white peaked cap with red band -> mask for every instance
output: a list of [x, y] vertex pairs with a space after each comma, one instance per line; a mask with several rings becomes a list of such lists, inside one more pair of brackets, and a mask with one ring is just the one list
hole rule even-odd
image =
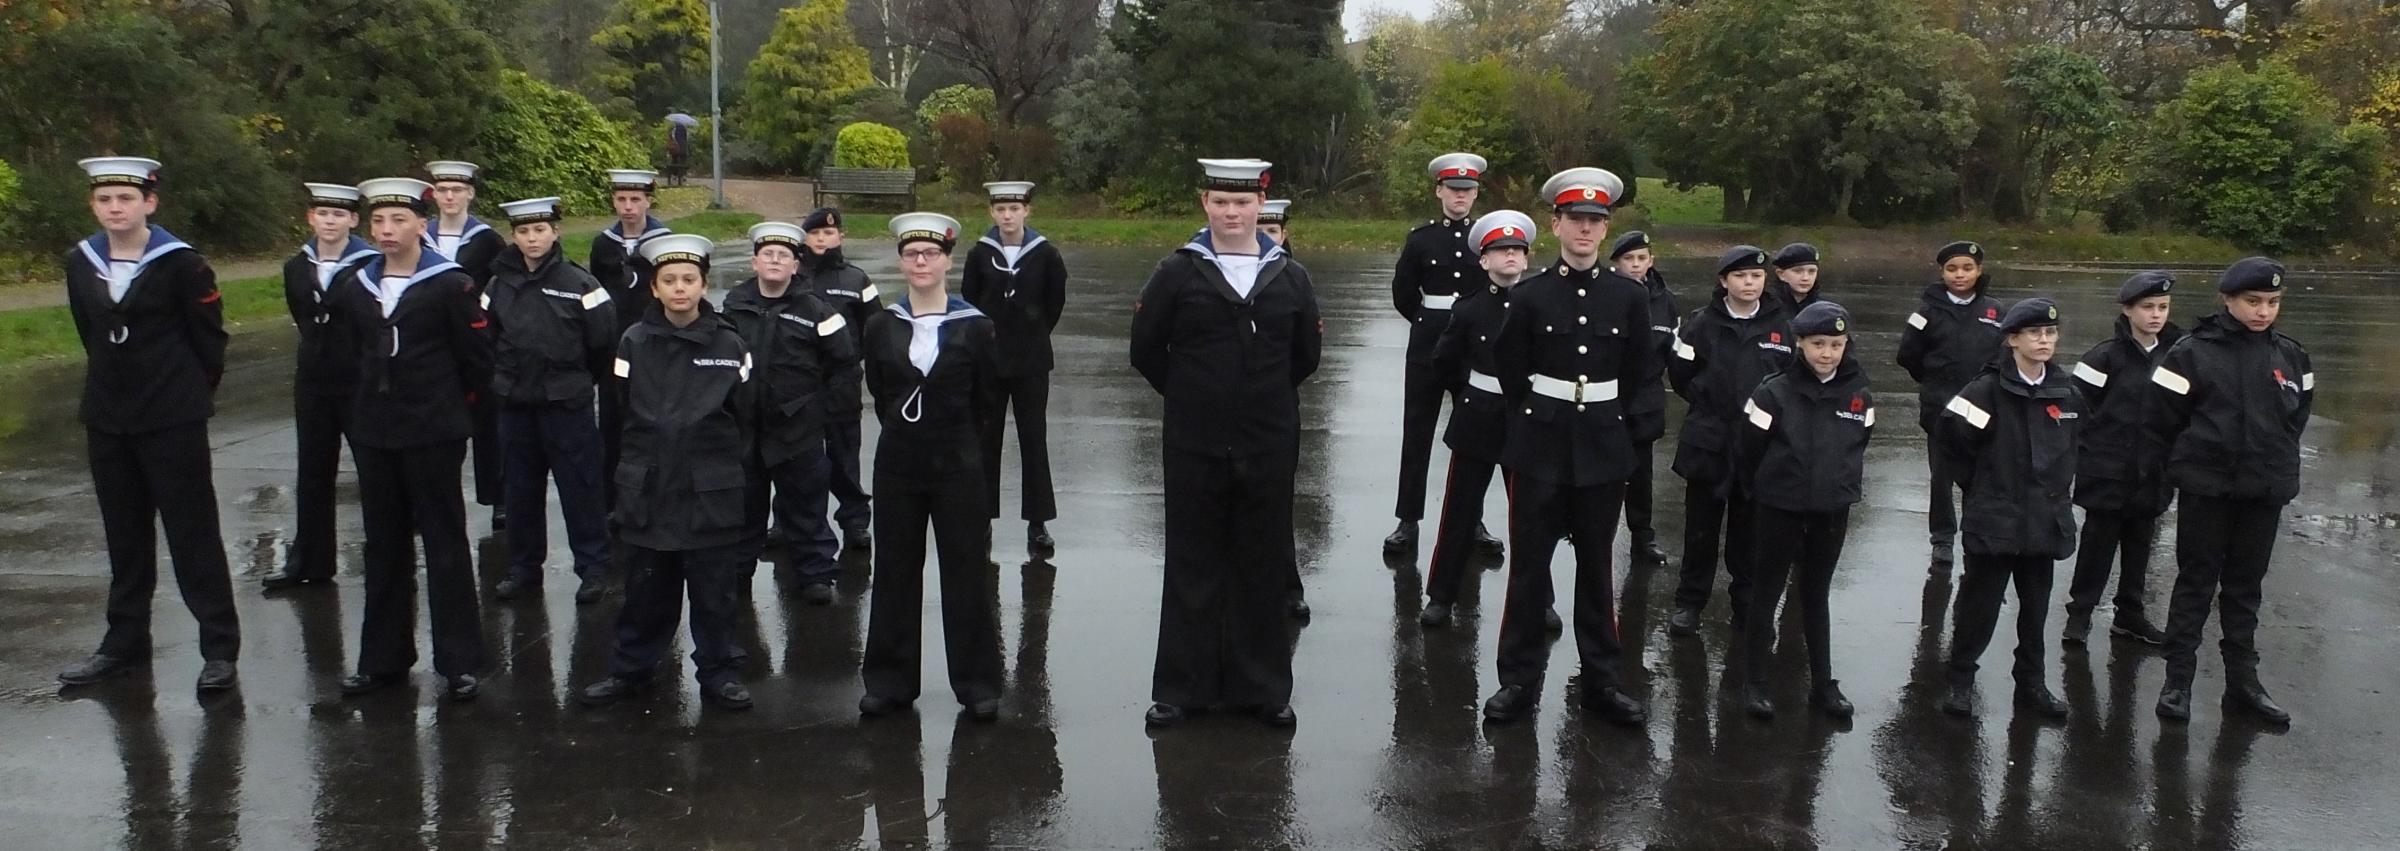
[[1288, 212], [1291, 201], [1287, 199], [1265, 200], [1258, 216], [1258, 224], [1285, 224], [1288, 220]]
[[91, 186], [124, 185], [153, 188], [156, 184], [161, 163], [157, 160], [138, 157], [96, 157], [79, 160], [78, 164], [88, 175]]
[[670, 233], [653, 237], [640, 244], [639, 253], [655, 267], [673, 263], [689, 263], [707, 270], [715, 247], [714, 241], [703, 235]]
[[387, 207], [405, 207], [422, 214], [431, 207], [431, 184], [425, 181], [404, 177], [370, 179], [363, 182], [357, 187], [368, 209]]
[[1524, 213], [1513, 210], [1499, 210], [1486, 215], [1476, 221], [1470, 230], [1469, 241], [1479, 252], [1498, 247], [1516, 247], [1530, 249], [1538, 234], [1534, 222]]
[[904, 248], [909, 242], [923, 241], [935, 243], [946, 252], [954, 246], [961, 228], [958, 220], [946, 215], [929, 212], [907, 212], [892, 217], [889, 225], [899, 245]]
[[1543, 184], [1542, 196], [1550, 201], [1556, 213], [1594, 213], [1605, 216], [1609, 214], [1612, 206], [1622, 197], [1624, 186], [1620, 178], [1607, 170], [1591, 167], [1579, 167], [1559, 172]]
[[1270, 187], [1272, 163], [1256, 159], [1198, 159], [1203, 171], [1202, 188], [1211, 190], [1241, 192], [1264, 192]]
[[1429, 161], [1427, 168], [1429, 174], [1437, 183], [1454, 188], [1472, 188], [1480, 185], [1482, 174], [1488, 169], [1488, 162], [1484, 157], [1470, 153], [1454, 152], [1436, 157]]

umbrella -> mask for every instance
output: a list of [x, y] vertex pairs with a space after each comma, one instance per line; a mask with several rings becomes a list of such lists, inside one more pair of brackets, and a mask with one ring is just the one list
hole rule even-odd
[[694, 116], [681, 112], [675, 112], [667, 114], [664, 120], [669, 123], [686, 127], [697, 127], [701, 122]]

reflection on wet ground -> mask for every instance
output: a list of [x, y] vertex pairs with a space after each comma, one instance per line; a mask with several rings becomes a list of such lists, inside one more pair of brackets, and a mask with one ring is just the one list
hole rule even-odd
[[[936, 653], [918, 715], [861, 724], [854, 714], [866, 573], [854, 559], [831, 608], [787, 602], [773, 573], [760, 572], [744, 632], [759, 709], [734, 715], [703, 707], [679, 659], [660, 692], [601, 712], [575, 706], [570, 691], [601, 676], [615, 601], [578, 609], [561, 581], [539, 602], [487, 605], [486, 629], [501, 659], [479, 703], [444, 704], [427, 676], [414, 688], [346, 702], [334, 686], [353, 649], [359, 600], [356, 498], [345, 478], [343, 578], [332, 592], [263, 599], [254, 580], [279, 568], [291, 529], [287, 336], [269, 325], [243, 330], [214, 424], [219, 488], [247, 636], [242, 689], [222, 700], [195, 701], [192, 628], [169, 591], [157, 601], [159, 653], [153, 673], [62, 696], [50, 676], [98, 641], [106, 569], [73, 414], [74, 369], [19, 374], [0, 397], [0, 817], [16, 846], [53, 848], [1290, 847], [2354, 848], [2400, 846], [2400, 818], [2378, 803], [2400, 799], [2387, 695], [2400, 667], [2400, 592], [2389, 578], [2395, 547], [2394, 371], [2400, 300], [2376, 280], [2301, 282], [2285, 323], [2315, 354], [2321, 387], [2303, 494], [2286, 515], [2261, 630], [2267, 683], [2300, 717], [2288, 733], [2222, 717], [2213, 700], [2220, 666], [2204, 652], [2196, 720], [2163, 730], [2150, 711], [2161, 666], [2139, 647], [2105, 642], [2058, 654], [2057, 682], [2076, 714], [2056, 727], [2011, 717], [2003, 666], [1986, 666], [1983, 718], [1961, 723], [1932, 706], [1952, 583], [1925, 570], [1921, 437], [1905, 424], [1879, 433], [1834, 594], [1836, 669], [1860, 715], [1838, 727], [1799, 710], [1754, 723], [1733, 706], [1721, 607], [1699, 639], [1668, 639], [1662, 626], [1673, 574], [1621, 566], [1630, 690], [1649, 699], [1654, 720], [1633, 732], [1579, 717], [1572, 653], [1558, 653], [1542, 711], [1509, 728], [1478, 723], [1498, 622], [1498, 573], [1472, 584], [1452, 630], [1417, 628], [1422, 562], [1381, 558], [1397, 446], [1403, 328], [1389, 310], [1384, 256], [1307, 255], [1326, 303], [1330, 357], [1307, 392], [1299, 538], [1315, 619], [1299, 633], [1299, 730], [1283, 735], [1242, 719], [1208, 719], [1153, 737], [1140, 726], [1155, 629], [1160, 531], [1154, 395], [1123, 366], [1130, 297], [1155, 258], [1144, 252], [1073, 251], [1072, 315], [1060, 326], [1051, 425], [1061, 510], [1055, 559], [1024, 563], [1022, 525], [997, 526], [1009, 691], [1001, 723], [982, 727], [954, 717]], [[1832, 266], [1829, 290], [1857, 314], [1856, 352], [1877, 380], [1887, 423], [1912, 424], [1913, 395], [1889, 357], [1921, 272]], [[2115, 280], [2099, 275], [2003, 273], [1999, 294], [2060, 296], [2070, 353], [2105, 334]], [[1776, 692], [1795, 711], [1804, 685], [1794, 631]], [[1680, 487], [1660, 487], [1662, 535], [1679, 541]], [[1704, 297], [1697, 265], [1668, 265], [1687, 306]], [[504, 570], [504, 545], [479, 541], [487, 583]], [[889, 280], [889, 258], [863, 247], [860, 261]]]

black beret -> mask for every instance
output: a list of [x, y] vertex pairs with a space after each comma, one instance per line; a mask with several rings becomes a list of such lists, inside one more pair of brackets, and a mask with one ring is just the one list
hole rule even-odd
[[1720, 258], [1720, 264], [1716, 274], [1721, 276], [1737, 271], [1752, 269], [1766, 269], [1770, 266], [1769, 258], [1764, 250], [1752, 245], [1737, 245], [1725, 252]]
[[1831, 335], [1846, 335], [1849, 314], [1844, 308], [1833, 302], [1820, 300], [1812, 303], [1802, 309], [1791, 322], [1791, 330], [1796, 337]]
[[1935, 261], [1937, 265], [1944, 265], [1952, 258], [1963, 256], [1970, 257], [1980, 264], [1985, 261], [1985, 253], [1979, 244], [1971, 241], [1956, 241], [1948, 244], [1939, 249]]
[[2280, 292], [2283, 288], [2283, 275], [2285, 268], [2280, 262], [2264, 257], [2249, 257], [2238, 261], [2227, 268], [2218, 280], [2218, 291], [2223, 294], [2233, 294], [2247, 291]]
[[835, 207], [820, 207], [810, 213], [801, 224], [803, 230], [812, 231], [825, 228], [841, 228], [842, 213]]
[[1639, 230], [1628, 232], [1614, 243], [1609, 259], [1613, 260], [1633, 251], [1651, 248], [1652, 244], [1650, 237], [1644, 232]]
[[1804, 265], [1815, 265], [1820, 264], [1819, 252], [1812, 244], [1795, 242], [1780, 249], [1773, 255], [1773, 264], [1778, 269], [1786, 269]]
[[2141, 271], [2129, 277], [2121, 286], [2116, 299], [2122, 305], [2130, 305], [2152, 296], [2169, 295], [2175, 282], [2171, 274], [2164, 271]]
[[2059, 325], [2059, 312], [2055, 302], [2051, 298], [2037, 296], [2022, 300], [2011, 306], [2002, 318], [2000, 330], [2005, 334], [2033, 327], [2054, 326]]

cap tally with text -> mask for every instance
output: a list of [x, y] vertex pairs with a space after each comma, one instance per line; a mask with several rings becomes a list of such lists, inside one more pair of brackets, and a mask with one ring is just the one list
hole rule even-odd
[[158, 184], [158, 173], [162, 163], [152, 159], [136, 157], [98, 157], [79, 160], [78, 165], [87, 172], [91, 187], [114, 186], [130, 186], [146, 190], [155, 190]]
[[657, 176], [655, 171], [632, 169], [613, 169], [607, 171], [612, 191], [639, 191], [647, 193], [655, 193]]
[[2169, 295], [2175, 282], [2171, 274], [2164, 271], [2152, 270], [2138, 272], [2126, 279], [2118, 291], [2117, 300], [2121, 305], [2130, 305], [2153, 296]]
[[931, 242], [936, 244], [946, 253], [953, 248], [961, 226], [956, 219], [943, 214], [927, 212], [911, 212], [897, 215], [891, 219], [890, 226], [900, 248], [904, 248], [912, 242]]
[[2022, 300], [2011, 306], [2002, 318], [2000, 329], [2005, 335], [2029, 328], [2060, 325], [2060, 315], [2056, 303], [2048, 297], [2035, 296]]
[[2220, 293], [2229, 295], [2247, 291], [2280, 292], [2283, 288], [2284, 265], [2270, 258], [2254, 256], [2240, 260], [2229, 266], [2219, 278], [2218, 289]]
[[689, 263], [697, 266], [704, 272], [708, 269], [715, 244], [708, 237], [696, 234], [681, 234], [671, 233], [654, 237], [641, 244], [639, 250], [643, 257], [651, 263], [654, 268], [673, 263]]
[[1953, 258], [1964, 256], [1975, 260], [1980, 266], [1985, 260], [1985, 252], [1979, 244], [1971, 241], [1956, 241], [1946, 245], [1937, 251], [1936, 265], [1945, 265]]
[[362, 182], [358, 187], [366, 208], [371, 210], [388, 207], [403, 207], [424, 216], [432, 207], [430, 183], [412, 178], [398, 177], [373, 179]]
[[1580, 167], [1559, 172], [1543, 184], [1542, 197], [1550, 201], [1555, 213], [1587, 213], [1609, 216], [1613, 204], [1623, 195], [1623, 184], [1620, 178], [1607, 170], [1590, 167]]
[[1646, 232], [1636, 230], [1626, 233], [1615, 242], [1611, 250], [1610, 259], [1615, 260], [1632, 251], [1650, 249], [1652, 245], [1652, 240]]
[[1029, 203], [1036, 184], [1028, 181], [1001, 181], [982, 184], [988, 195], [989, 203], [1002, 203], [1006, 202]]
[[768, 245], [784, 245], [796, 254], [801, 252], [805, 244], [805, 230], [795, 225], [783, 222], [763, 222], [751, 227], [748, 231], [748, 236], [755, 251]]
[[1482, 174], [1488, 169], [1488, 163], [1484, 157], [1470, 153], [1452, 152], [1433, 158], [1428, 164], [1428, 173], [1441, 186], [1460, 189], [1480, 187]]
[[1846, 309], [1833, 302], [1820, 300], [1803, 307], [1791, 322], [1791, 329], [1795, 337], [1822, 336], [1846, 336], [1849, 315]]
[[1537, 235], [1534, 223], [1525, 213], [1514, 210], [1497, 210], [1478, 219], [1470, 229], [1469, 240], [1478, 252], [1507, 247], [1529, 249]]
[[556, 197], [543, 197], [503, 203], [501, 206], [511, 225], [516, 226], [545, 222], [554, 223], [561, 220], [560, 198]]
[[838, 229], [842, 228], [842, 212], [837, 208], [828, 206], [815, 209], [802, 220], [801, 226], [804, 231], [813, 231], [829, 228]]
[[324, 207], [356, 212], [360, 210], [363, 196], [357, 187], [337, 184], [317, 183], [303, 184], [310, 193], [310, 207]]
[[481, 168], [475, 163], [460, 161], [436, 161], [425, 164], [432, 183], [458, 182], [465, 183], [473, 183], [480, 174]]
[[1246, 159], [1198, 159], [1203, 171], [1202, 189], [1235, 192], [1264, 192], [1270, 187], [1272, 163], [1262, 160]]
[[1264, 201], [1256, 222], [1261, 225], [1285, 225], [1288, 221], [1288, 212], [1291, 202], [1288, 198]]
[[1782, 247], [1773, 255], [1773, 264], [1777, 270], [1794, 268], [1799, 266], [1820, 264], [1819, 252], [1814, 246], [1807, 243], [1796, 242]]
[[1759, 247], [1748, 245], [1736, 245], [1721, 255], [1717, 274], [1721, 276], [1738, 271], [1754, 269], [1767, 269], [1770, 265], [1770, 259], [1766, 252]]

